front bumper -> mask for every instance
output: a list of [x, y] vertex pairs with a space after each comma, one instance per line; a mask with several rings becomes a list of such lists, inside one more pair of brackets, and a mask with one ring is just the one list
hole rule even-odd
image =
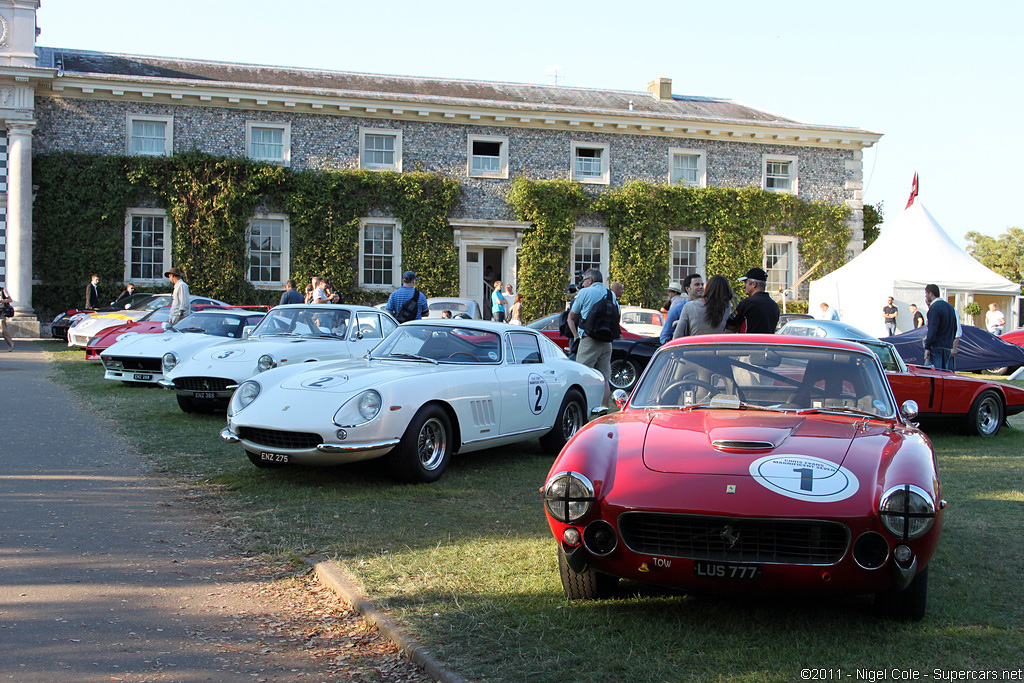
[[326, 466], [355, 462], [372, 459], [385, 455], [395, 448], [400, 442], [399, 438], [368, 442], [340, 443], [321, 443], [311, 448], [284, 448], [260, 444], [240, 437], [230, 425], [220, 431], [220, 438], [227, 443], [240, 444], [247, 452], [258, 456], [262, 453], [271, 453], [277, 456], [287, 456], [287, 463], [292, 464]]

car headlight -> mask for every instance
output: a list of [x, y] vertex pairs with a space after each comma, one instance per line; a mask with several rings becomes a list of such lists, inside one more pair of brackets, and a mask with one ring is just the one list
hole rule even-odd
[[355, 427], [370, 422], [379, 415], [382, 405], [382, 398], [376, 390], [366, 390], [346, 401], [336, 413], [333, 420], [338, 427]]
[[257, 366], [259, 372], [264, 372], [277, 367], [277, 363], [271, 355], [263, 355], [258, 359]]
[[581, 474], [575, 472], [568, 471], [558, 473], [549, 479], [543, 494], [545, 508], [551, 516], [560, 522], [568, 524], [573, 524], [586, 517], [594, 503], [594, 487], [590, 480]]
[[161, 360], [163, 372], [166, 373], [173, 369], [178, 364], [179, 360], [178, 356], [173, 352], [168, 352], [163, 355]]
[[241, 411], [257, 398], [261, 391], [261, 387], [256, 381], [248, 380], [240, 385], [232, 395], [229, 405], [228, 413], [232, 416]]
[[85, 315], [81, 314], [77, 314], [73, 317], [72, 315], [70, 327], [75, 327], [82, 323], [86, 319], [87, 319]]
[[111, 359], [107, 359], [101, 357], [102, 363], [107, 370], [116, 370], [118, 371], [123, 370], [123, 365], [122, 361]]
[[898, 539], [913, 540], [925, 534], [932, 526], [935, 514], [935, 505], [930, 495], [917, 486], [906, 484], [889, 489], [882, 498], [879, 511], [881, 521], [886, 530]]
[[65, 317], [66, 313], [60, 313], [53, 319], [51, 324], [56, 323], [61, 320]]

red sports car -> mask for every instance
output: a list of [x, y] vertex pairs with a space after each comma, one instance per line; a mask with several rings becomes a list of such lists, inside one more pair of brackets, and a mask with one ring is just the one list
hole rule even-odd
[[929, 562], [940, 538], [944, 504], [933, 448], [927, 436], [910, 424], [917, 410], [912, 400], [898, 408], [877, 356], [858, 344], [835, 340], [763, 335], [710, 335], [677, 339], [658, 350], [630, 398], [615, 392], [622, 411], [589, 423], [570, 440], [555, 461], [542, 490], [545, 514], [557, 542], [562, 585], [570, 598], [597, 598], [612, 594], [620, 577], [680, 589], [773, 594], [779, 591], [814, 594], [874, 594], [881, 611], [899, 618], [921, 619], [925, 611]]

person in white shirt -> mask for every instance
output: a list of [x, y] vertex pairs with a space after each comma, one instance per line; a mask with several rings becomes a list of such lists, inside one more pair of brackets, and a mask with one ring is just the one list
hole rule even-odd
[[169, 322], [172, 326], [189, 314], [190, 298], [189, 289], [183, 278], [183, 272], [175, 266], [168, 270], [164, 276], [169, 278], [174, 286], [172, 294], [172, 300], [169, 315]]
[[1005, 327], [1005, 316], [994, 302], [989, 305], [989, 311], [986, 312], [986, 326], [988, 331], [995, 335], [1002, 335]]

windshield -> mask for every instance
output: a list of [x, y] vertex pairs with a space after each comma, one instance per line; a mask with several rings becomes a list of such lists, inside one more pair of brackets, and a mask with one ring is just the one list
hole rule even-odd
[[291, 335], [345, 339], [350, 326], [351, 313], [348, 309], [334, 308], [282, 308], [269, 311], [253, 332], [251, 336]]
[[497, 363], [501, 361], [501, 342], [498, 334], [469, 328], [426, 325], [402, 325], [371, 352], [371, 359], [397, 359], [463, 364]]
[[186, 317], [173, 326], [174, 331], [207, 334], [231, 338], [241, 338], [242, 329], [247, 325], [252, 318], [242, 314], [221, 314], [200, 311]]
[[716, 407], [728, 405], [798, 411], [813, 410], [862, 413], [891, 418], [896, 412], [883, 375], [874, 356], [849, 350], [780, 345], [759, 348], [744, 344], [690, 345], [668, 348], [656, 354], [631, 400], [632, 407], [686, 407], [708, 404], [715, 398]]
[[137, 299], [133, 299], [125, 308], [128, 310], [151, 310], [160, 306], [169, 304], [171, 299], [171, 295], [149, 295]]

